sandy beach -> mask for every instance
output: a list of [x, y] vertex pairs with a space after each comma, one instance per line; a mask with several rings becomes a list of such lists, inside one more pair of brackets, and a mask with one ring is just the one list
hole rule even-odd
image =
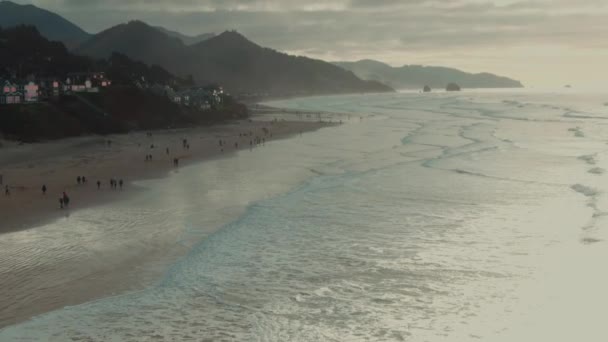
[[[274, 121], [267, 117], [214, 126], [97, 137], [81, 137], [38, 144], [20, 145], [4, 141], [0, 153], [0, 173], [3, 177], [2, 194], [0, 198], [0, 245], [7, 247], [30, 237], [39, 237], [44, 224], [71, 215], [85, 208], [124, 200], [144, 190], [132, 184], [133, 181], [160, 178], [175, 170], [174, 159], [179, 159], [179, 168], [214, 158], [228, 157], [238, 150], [261, 148], [264, 142], [318, 129], [329, 124], [315, 121]], [[39, 314], [69, 305], [74, 305], [99, 298], [141, 288], [157, 278], [170, 263], [188, 251], [187, 247], [176, 247], [173, 232], [155, 238], [157, 245], [129, 251], [127, 256], [122, 255], [114, 260], [111, 255], [97, 255], [86, 250], [87, 246], [74, 246], [84, 251], [73, 253], [75, 260], [32, 264], [23, 267], [19, 265], [20, 258], [46, 258], [42, 247], [39, 255], [24, 257], [19, 250], [3, 253], [0, 257], [0, 286], [2, 293], [0, 300], [0, 327], [14, 324]], [[64, 191], [71, 199], [69, 209], [60, 209], [58, 199]], [[123, 190], [110, 188], [110, 179], [124, 180]], [[77, 184], [79, 175], [87, 178], [86, 184]], [[9, 186], [10, 196], [4, 194], [5, 185]], [[44, 184], [47, 188], [46, 195], [41, 192]], [[152, 155], [152, 161], [146, 161], [146, 155]], [[99, 179], [101, 185], [98, 190], [96, 183]]]
[[[72, 211], [107, 201], [117, 200], [128, 195], [128, 183], [134, 180], [160, 177], [175, 168], [173, 162], [177, 157], [180, 166], [228, 154], [240, 149], [254, 148], [263, 141], [283, 138], [306, 131], [315, 130], [328, 124], [307, 121], [239, 121], [234, 123], [216, 126], [149, 132], [137, 132], [126, 135], [80, 137], [38, 144], [19, 145], [8, 142], [0, 151], [0, 174], [3, 180], [0, 202], [0, 233], [20, 230], [41, 224], [51, 219], [67, 215]], [[60, 210], [59, 199], [64, 191], [71, 198], [70, 209]], [[110, 179], [123, 180], [125, 184], [124, 190], [110, 188]], [[77, 177], [86, 177], [86, 184], [78, 184]], [[9, 186], [10, 196], [5, 194], [5, 186]], [[47, 188], [46, 195], [41, 191], [44, 184]], [[146, 161], [146, 155], [152, 155], [152, 160]], [[182, 146], [185, 139], [189, 148]], [[98, 190], [96, 182], [102, 183]], [[261, 142], [256, 144], [256, 138]]]

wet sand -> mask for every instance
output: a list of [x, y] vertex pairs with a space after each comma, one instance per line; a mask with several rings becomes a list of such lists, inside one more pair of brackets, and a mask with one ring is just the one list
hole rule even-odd
[[[327, 123], [286, 121], [279, 122], [257, 121], [240, 121], [226, 125], [151, 132], [151, 137], [145, 132], [101, 137], [95, 136], [68, 139], [40, 144], [14, 145], [0, 149], [0, 173], [3, 177], [2, 191], [0, 195], [0, 234], [30, 228], [68, 214], [72, 211], [108, 201], [117, 200], [128, 195], [127, 189], [130, 181], [161, 177], [174, 168], [173, 161], [177, 157], [181, 166], [211, 158], [224, 156], [240, 149], [249, 149], [251, 141], [258, 137], [268, 141], [324, 127]], [[59, 198], [64, 191], [70, 196], [70, 210], [60, 210]], [[125, 180], [124, 191], [110, 188], [110, 179]], [[79, 175], [87, 178], [87, 184], [77, 184]], [[188, 141], [189, 149], [183, 148], [183, 138]], [[10, 196], [5, 196], [5, 185], [9, 186]], [[152, 155], [152, 161], [144, 161], [147, 154]], [[41, 192], [44, 184], [47, 188], [46, 196]], [[101, 182], [100, 190], [96, 184], [97, 180]], [[223, 140], [223, 146], [219, 146], [219, 140]]]
[[[3, 176], [4, 185], [9, 185], [12, 194], [0, 197], [0, 246], [16, 245], [17, 240], [32, 238], [45, 233], [38, 231], [46, 223], [88, 207], [121, 200], [143, 190], [132, 185], [131, 181], [163, 177], [174, 169], [173, 158], [179, 158], [179, 167], [213, 158], [227, 157], [239, 149], [250, 149], [250, 141], [258, 137], [268, 141], [326, 127], [327, 123], [286, 121], [274, 122], [253, 120], [236, 122], [219, 126], [165, 131], [143, 132], [103, 137], [83, 137], [45, 143], [19, 146], [5, 142], [0, 150], [0, 172]], [[0, 327], [15, 324], [39, 314], [69, 305], [73, 305], [141, 288], [157, 279], [170, 263], [189, 251], [187, 246], [175, 246], [175, 236], [169, 232], [157, 238], [158, 245], [141, 247], [113, 260], [111, 255], [99, 255], [86, 250], [87, 246], [74, 246], [80, 250], [71, 254], [75, 260], [62, 260], [20, 265], [20, 260], [45, 260], [44, 249], [53, 247], [41, 246], [40, 255], [21, 256], [19, 250], [0, 254], [0, 285], [2, 292], [0, 299]], [[71, 198], [69, 210], [59, 208], [58, 198], [64, 190]], [[124, 190], [110, 188], [108, 181], [112, 178], [125, 181]], [[75, 179], [79, 176], [85, 176], [88, 183], [79, 185]], [[42, 194], [41, 188], [43, 184], [48, 188], [46, 196]], [[183, 139], [187, 139], [190, 148], [183, 148]], [[147, 154], [152, 154], [152, 161], [144, 161]], [[97, 189], [96, 181], [101, 180], [101, 189]], [[218, 145], [221, 138], [223, 146]], [[47, 232], [51, 239], [53, 233]]]

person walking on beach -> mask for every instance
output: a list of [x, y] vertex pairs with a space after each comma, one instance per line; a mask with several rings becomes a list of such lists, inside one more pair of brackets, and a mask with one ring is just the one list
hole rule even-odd
[[101, 183], [98, 179], [97, 184], [97, 188], [99, 191], [101, 184]]
[[80, 185], [81, 183], [81, 178], [79, 175], [77, 178], [77, 184]]
[[5, 188], [5, 196], [10, 196], [10, 190], [8, 185], [6, 185]]
[[166, 154], [169, 155], [169, 149], [167, 146], [166, 150]]
[[70, 199], [65, 191], [64, 193], [63, 191], [63, 206], [67, 208], [69, 205]]
[[63, 209], [64, 207], [64, 201], [63, 197], [60, 197], [59, 199], [60, 209]]
[[41, 189], [42, 190], [42, 194], [45, 195], [46, 195], [47, 188], [46, 185], [43, 185]]
[[122, 190], [123, 186], [123, 181], [121, 178], [119, 181], [120, 190]]
[[84, 185], [87, 181], [85, 176], [81, 176], [82, 185], [83, 183]]

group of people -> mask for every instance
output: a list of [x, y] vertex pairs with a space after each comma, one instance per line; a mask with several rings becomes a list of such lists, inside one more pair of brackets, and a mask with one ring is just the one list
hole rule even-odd
[[61, 198], [60, 196], [59, 201], [60, 207], [61, 209], [68, 208], [70, 201], [70, 199], [66, 192], [63, 192]]
[[[124, 183], [122, 179], [118, 180], [118, 181], [112, 178], [111, 180], [110, 178], [110, 186], [112, 189], [116, 189], [116, 188], [120, 187], [121, 191]], [[101, 185], [99, 181], [98, 182], [98, 190], [100, 186]]]
[[[70, 199], [65, 190], [59, 198], [59, 204], [61, 209], [68, 208], [70, 201]], [[119, 188], [122, 190], [124, 183], [123, 179], [118, 180], [110, 179], [110, 185], [113, 190]], [[76, 179], [78, 185], [83, 185], [87, 183], [87, 178], [84, 176], [78, 176]], [[42, 195], [46, 195], [48, 189], [45, 183], [41, 187]], [[5, 196], [10, 196], [10, 187], [7, 185], [5, 185]], [[96, 182], [98, 190], [101, 188], [101, 180]]]

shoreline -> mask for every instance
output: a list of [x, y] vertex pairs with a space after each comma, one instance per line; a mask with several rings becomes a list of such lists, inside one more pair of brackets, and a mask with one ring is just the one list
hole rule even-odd
[[[3, 177], [0, 196], [0, 216], [2, 220], [0, 235], [23, 230], [36, 228], [70, 214], [76, 210], [87, 208], [123, 198], [139, 188], [132, 186], [132, 182], [166, 177], [169, 172], [176, 169], [173, 165], [173, 158], [179, 158], [179, 166], [185, 166], [215, 158], [229, 156], [238, 151], [250, 149], [250, 141], [258, 137], [267, 142], [284, 139], [303, 132], [309, 132], [335, 124], [315, 121], [276, 121], [240, 120], [228, 124], [157, 131], [151, 131], [151, 137], [144, 132], [103, 136], [90, 136], [71, 138], [48, 142], [0, 148], [0, 173]], [[60, 210], [58, 199], [64, 190], [70, 197], [71, 201], [69, 209]], [[110, 189], [109, 182], [111, 178], [124, 180], [124, 189]], [[79, 185], [75, 179], [79, 176], [87, 177], [87, 183]], [[182, 139], [188, 139], [189, 150], [182, 147]], [[10, 196], [4, 196], [5, 185], [10, 187]], [[144, 161], [147, 154], [151, 154], [153, 158], [148, 162]], [[41, 189], [45, 184], [48, 192], [43, 196]], [[98, 179], [102, 183], [99, 191], [96, 184]], [[244, 133], [253, 133], [252, 137], [245, 137]], [[111, 146], [106, 145], [106, 141], [112, 141]], [[258, 146], [253, 142], [252, 149]], [[218, 145], [221, 138], [223, 146]], [[264, 136], [265, 128], [269, 133]]]
[[[176, 245], [174, 232], [168, 231], [155, 238], [155, 246], [138, 246], [133, 251], [131, 247], [115, 246], [110, 248], [129, 248], [126, 255], [115, 255], [86, 251], [90, 246], [68, 239], [67, 243], [79, 247], [73, 259], [45, 262], [41, 265], [27, 261], [18, 246], [12, 252], [10, 246], [40, 236], [53, 236], [54, 231], [47, 232], [44, 225], [52, 224], [66, 214], [116, 201], [122, 201], [148, 190], [132, 183], [145, 180], [164, 180], [174, 169], [171, 157], [180, 155], [179, 167], [193, 165], [225, 157], [233, 157], [237, 151], [249, 149], [249, 137], [240, 136], [244, 131], [263, 132], [265, 126], [269, 131], [267, 142], [289, 138], [297, 134], [313, 131], [334, 125], [322, 122], [286, 121], [271, 122], [253, 119], [225, 125], [153, 132], [151, 138], [144, 132], [106, 137], [91, 137], [75, 138], [33, 146], [29, 145], [19, 146], [9, 154], [0, 149], [0, 163], [6, 184], [8, 179], [20, 180], [10, 198], [0, 197], [0, 212], [3, 222], [0, 231], [0, 245], [6, 247], [4, 253], [0, 253], [0, 285], [3, 289], [3, 295], [0, 299], [0, 329], [26, 321], [36, 316], [58, 309], [142, 289], [158, 280], [170, 265], [190, 250], [190, 246]], [[73, 206], [69, 211], [59, 209], [57, 187], [62, 185], [69, 192]], [[40, 174], [46, 176], [49, 193], [45, 199], [37, 186], [31, 185]], [[48, 258], [47, 246], [36, 247], [36, 242], [27, 242], [28, 249], [34, 248], [37, 258]], [[125, 180], [126, 187], [122, 190], [109, 190], [108, 181], [110, 177]], [[88, 184], [77, 186], [75, 177], [82, 174], [89, 179]], [[98, 191], [95, 184], [97, 175], [105, 179], [102, 189]], [[153, 162], [144, 162], [144, 156], [153, 149]], [[189, 149], [182, 149], [181, 142], [185, 137], [191, 145]], [[226, 142], [223, 154], [218, 143], [219, 138]], [[114, 141], [109, 149], [103, 142], [109, 139]], [[170, 144], [170, 156], [166, 155], [165, 144]], [[149, 141], [154, 140], [155, 148], [150, 150]], [[37, 211], [37, 215], [31, 215], [31, 211]], [[116, 169], [123, 172], [118, 176]], [[28, 264], [22, 264], [22, 257]], [[180, 153], [171, 153], [172, 149]]]

